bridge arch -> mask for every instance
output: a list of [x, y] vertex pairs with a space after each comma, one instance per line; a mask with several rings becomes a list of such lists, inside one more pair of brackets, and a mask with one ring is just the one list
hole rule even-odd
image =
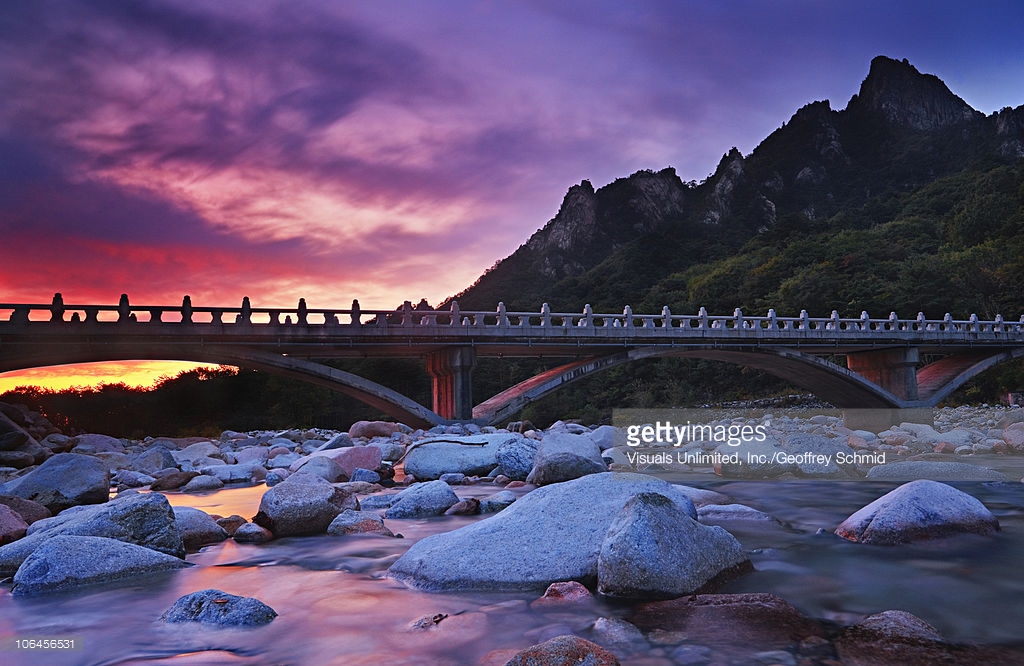
[[820, 398], [842, 408], [891, 408], [917, 406], [916, 402], [908, 403], [850, 370], [820, 357], [792, 349], [767, 347], [738, 350], [732, 349], [703, 349], [675, 350], [662, 347], [639, 347], [630, 350], [573, 361], [541, 373], [501, 392], [476, 406], [473, 411], [474, 420], [495, 423], [511, 416], [530, 403], [575, 381], [616, 366], [646, 358], [673, 357], [696, 358], [721, 361], [765, 371], [810, 391]]
[[114, 346], [101, 349], [73, 348], [34, 354], [0, 358], [0, 372], [74, 363], [139, 360], [169, 360], [230, 365], [246, 367], [317, 384], [348, 395], [383, 412], [410, 426], [430, 428], [446, 421], [438, 414], [393, 390], [363, 377], [316, 362], [275, 353], [249, 349], [236, 349], [228, 347], [202, 348], [191, 347], [176, 349], [164, 345], [154, 347], [133, 345], [129, 348]]

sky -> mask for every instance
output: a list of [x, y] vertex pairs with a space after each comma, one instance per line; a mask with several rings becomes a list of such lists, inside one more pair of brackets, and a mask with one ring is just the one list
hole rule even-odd
[[[986, 114], [1024, 102], [1024, 4], [1011, 1], [665, 0], [441, 1], [187, 0], [37, 0], [0, 4], [0, 303], [46, 303], [59, 291], [67, 303], [115, 303], [123, 292], [135, 303], [161, 304], [236, 305], [247, 295], [256, 307], [288, 307], [304, 297], [310, 307], [344, 307], [357, 298], [363, 308], [394, 308], [404, 300], [437, 302], [462, 290], [554, 216], [568, 187], [586, 178], [598, 187], [642, 169], [674, 168], [683, 180], [703, 180], [732, 146], [746, 154], [808, 102], [829, 99], [834, 110], [844, 108], [878, 54], [908, 60], [922, 72], [935, 74], [974, 108]], [[146, 364], [40, 369], [31, 374], [0, 374], [0, 392], [22, 382], [56, 387], [112, 380], [141, 385], [186, 366]]]

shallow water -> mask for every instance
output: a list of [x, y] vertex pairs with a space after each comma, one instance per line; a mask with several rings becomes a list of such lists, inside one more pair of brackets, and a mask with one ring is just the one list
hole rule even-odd
[[[369, 536], [288, 538], [261, 545], [242, 545], [229, 540], [188, 556], [194, 567], [118, 585], [32, 599], [12, 598], [8, 586], [0, 587], [0, 635], [26, 638], [40, 636], [76, 637], [81, 650], [41, 655], [7, 651], [0, 654], [2, 664], [475, 664], [494, 649], [519, 649], [571, 630], [587, 638], [596, 618], [627, 616], [629, 606], [599, 600], [580, 606], [545, 611], [528, 608], [536, 594], [428, 594], [410, 590], [384, 576], [385, 569], [417, 539], [482, 519], [477, 517], [443, 517], [387, 522], [403, 539]], [[717, 490], [779, 518], [785, 526], [727, 525], [750, 553], [755, 571], [724, 586], [722, 592], [773, 592], [811, 616], [849, 624], [868, 614], [894, 608], [908, 610], [937, 627], [950, 642], [1007, 643], [1019, 641], [1024, 619], [1024, 605], [1019, 603], [1024, 586], [1024, 483], [954, 483], [983, 501], [998, 518], [1003, 531], [990, 537], [967, 536], [910, 546], [880, 547], [849, 543], [828, 533], [847, 516], [898, 484], [858, 481], [729, 481], [704, 472], [664, 474], [669, 481]], [[181, 595], [211, 587], [233, 594], [258, 597], [280, 613], [270, 625], [249, 629], [216, 629], [160, 623], [159, 616]], [[253, 516], [265, 487], [227, 489], [203, 495], [166, 494], [173, 504], [193, 506], [222, 515]], [[654, 645], [623, 662], [645, 657], [653, 663], [667, 663], [672, 648]], [[449, 616], [425, 632], [409, 629], [411, 621], [441, 613]], [[484, 496], [496, 491], [491, 485], [457, 489], [460, 495]]]

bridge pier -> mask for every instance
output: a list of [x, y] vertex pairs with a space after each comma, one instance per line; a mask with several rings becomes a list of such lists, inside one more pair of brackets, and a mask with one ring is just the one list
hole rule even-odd
[[848, 369], [877, 385], [904, 401], [917, 401], [919, 397], [916, 367], [920, 360], [919, 351], [914, 347], [852, 352], [846, 355]]
[[443, 418], [450, 420], [471, 420], [473, 416], [473, 405], [471, 385], [471, 374], [476, 362], [476, 353], [474, 347], [457, 347], [428, 353], [426, 357], [426, 368], [432, 379], [433, 411]]

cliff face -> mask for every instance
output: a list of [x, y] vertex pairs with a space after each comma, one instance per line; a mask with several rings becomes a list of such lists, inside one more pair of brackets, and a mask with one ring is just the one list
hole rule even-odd
[[513, 308], [534, 310], [544, 301], [574, 309], [588, 302], [613, 307], [642, 302], [656, 284], [694, 265], [729, 258], [751, 240], [767, 235], [778, 237], [825, 229], [832, 232], [886, 221], [884, 205], [866, 215], [863, 211], [895, 194], [904, 195], [976, 165], [1013, 164], [1024, 158], [1024, 106], [986, 116], [973, 109], [934, 75], [922, 74], [910, 63], [880, 56], [872, 60], [869, 73], [845, 109], [836, 112], [827, 100], [808, 103], [746, 156], [734, 148], [725, 154], [713, 174], [701, 184], [683, 183], [672, 169], [641, 171], [595, 190], [588, 180], [570, 188], [557, 214], [524, 244], [456, 298], [467, 309], [492, 309], [500, 299]]
[[969, 106], [964, 100], [952, 93], [942, 81], [933, 75], [921, 73], [905, 59], [900, 62], [880, 55], [873, 59], [868, 76], [861, 85], [860, 92], [852, 98], [847, 108], [852, 113], [880, 113], [890, 124], [919, 130], [934, 130], [982, 119], [984, 115]]

